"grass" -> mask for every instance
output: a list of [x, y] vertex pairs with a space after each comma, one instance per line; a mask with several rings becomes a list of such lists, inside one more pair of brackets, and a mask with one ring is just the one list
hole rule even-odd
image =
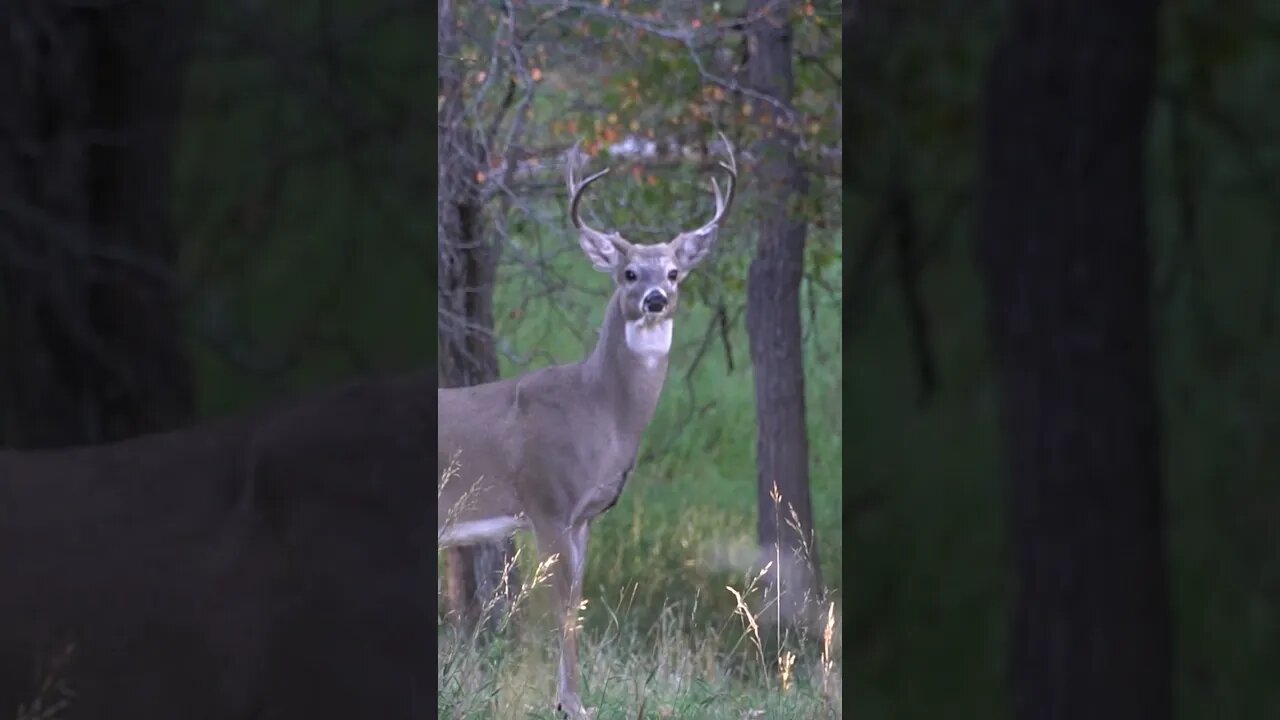
[[[640, 591], [640, 581], [621, 586], [612, 596], [602, 591], [596, 603], [588, 596], [578, 610], [583, 700], [598, 718], [836, 718], [842, 716], [840, 633], [835, 599], [818, 601], [819, 621], [814, 633], [789, 633], [772, 614], [779, 608], [762, 584], [774, 565], [768, 563], [738, 587], [724, 586], [734, 611], [722, 616], [706, 613], [701, 591], [688, 598], [664, 600], [652, 622], [635, 622], [649, 595]], [[469, 631], [442, 614], [439, 621], [438, 712], [444, 718], [553, 718], [558, 639], [549, 611], [538, 612], [536, 590], [545, 589], [549, 571], [560, 558], [553, 556], [531, 563], [522, 583], [509, 591], [510, 602], [500, 603], [501, 591], [484, 606], [477, 628], [487, 626], [483, 619], [497, 615], [498, 633], [482, 637], [479, 629]], [[586, 611], [595, 604], [608, 618], [586, 632]], [[507, 568], [506, 581], [529, 549], [523, 546]], [[456, 476], [456, 466], [445, 472], [444, 483]]]
[[[615, 619], [594, 632], [586, 633], [580, 648], [584, 703], [596, 709], [596, 718], [835, 718], [841, 716], [840, 667], [837, 629], [834, 621], [812, 648], [787, 649], [769, 657], [759, 652], [764, 642], [751, 631], [757, 618], [748, 611], [710, 627], [697, 621], [696, 601], [667, 603], [658, 622], [642, 630], [627, 621], [625, 606], [609, 607]], [[486, 645], [456, 631], [453, 625], [441, 626], [438, 713], [445, 718], [552, 718], [556, 665], [554, 630], [526, 626]]]

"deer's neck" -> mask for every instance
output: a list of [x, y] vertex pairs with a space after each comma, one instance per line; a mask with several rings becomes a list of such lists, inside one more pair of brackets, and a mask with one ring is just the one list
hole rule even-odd
[[596, 395], [612, 403], [620, 428], [633, 432], [638, 437], [647, 426], [657, 405], [666, 376], [673, 325], [672, 319], [652, 324], [628, 322], [623, 314], [620, 289], [610, 299], [596, 346], [583, 364], [584, 381]]

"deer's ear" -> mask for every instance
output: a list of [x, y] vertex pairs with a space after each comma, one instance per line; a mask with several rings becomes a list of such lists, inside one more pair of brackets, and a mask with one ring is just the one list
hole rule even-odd
[[714, 226], [709, 229], [679, 234], [672, 242], [676, 263], [683, 271], [688, 271], [703, 261], [715, 246], [719, 230]]
[[586, 230], [579, 233], [579, 243], [586, 256], [596, 270], [603, 272], [612, 272], [620, 263], [627, 249], [628, 243], [615, 235]]

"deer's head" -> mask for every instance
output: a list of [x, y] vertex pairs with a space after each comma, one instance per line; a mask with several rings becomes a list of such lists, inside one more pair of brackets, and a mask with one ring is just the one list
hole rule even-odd
[[570, 217], [579, 235], [580, 246], [596, 270], [609, 273], [620, 290], [621, 310], [628, 323], [656, 324], [672, 317], [676, 309], [680, 283], [689, 272], [708, 256], [715, 244], [719, 226], [732, 203], [737, 179], [736, 164], [731, 147], [725, 138], [729, 161], [719, 163], [729, 174], [727, 193], [723, 194], [713, 177], [710, 184], [715, 198], [715, 213], [711, 220], [696, 229], [680, 233], [669, 242], [650, 245], [633, 244], [617, 232], [606, 232], [590, 227], [579, 215], [580, 202], [587, 187], [608, 172], [608, 167], [579, 182], [575, 179], [576, 145], [570, 155], [567, 176], [570, 195]]

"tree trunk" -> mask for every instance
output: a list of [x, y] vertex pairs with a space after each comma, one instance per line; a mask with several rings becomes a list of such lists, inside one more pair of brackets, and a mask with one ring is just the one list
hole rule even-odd
[[1024, 0], [1016, 2], [1010, 34], [992, 57], [987, 88], [982, 240], [979, 255], [986, 282], [989, 330], [1000, 393], [1008, 466], [1016, 576], [1009, 658], [1017, 718], [1169, 718], [1171, 714], [1171, 633], [1150, 310], [1144, 151], [1155, 60], [1156, 4]]
[[[468, 386], [498, 380], [499, 370], [493, 335], [493, 293], [499, 254], [497, 245], [486, 239], [482, 224], [482, 201], [475, 177], [484, 166], [483, 150], [464, 114], [463, 69], [454, 59], [458, 56], [457, 19], [453, 1], [443, 0], [439, 6], [438, 38], [441, 55], [439, 94], [445, 99], [440, 111], [438, 137], [438, 242], [439, 364], [442, 387]], [[502, 574], [514, 556], [514, 544], [509, 540], [447, 550], [445, 604], [451, 613], [469, 627], [482, 620], [487, 629], [495, 630], [509, 610], [509, 602], [519, 578], [511, 567], [505, 587]], [[492, 602], [491, 609], [485, 614], [484, 607]]]
[[[811, 511], [799, 293], [802, 276], [806, 225], [792, 207], [805, 190], [805, 178], [795, 155], [794, 124], [777, 126], [778, 111], [765, 103], [756, 103], [754, 112], [760, 120], [765, 137], [758, 147], [759, 163], [752, 176], [756, 183], [758, 246], [748, 273], [747, 325], [757, 404], [758, 532], [764, 560], [776, 563], [771, 586], [779, 594], [784, 623], [805, 627], [817, 606], [812, 604], [821, 585]], [[750, 0], [747, 14], [766, 13], [750, 27], [747, 69], [750, 87], [789, 106], [793, 90], [791, 33], [787, 18], [791, 3], [768, 0]]]
[[0, 273], [0, 444], [31, 448], [108, 441], [170, 427], [188, 420], [193, 407], [188, 363], [179, 329], [176, 242], [170, 218], [172, 155], [191, 15], [181, 4], [139, 1], [81, 6], [20, 0], [0, 8], [0, 98]]

